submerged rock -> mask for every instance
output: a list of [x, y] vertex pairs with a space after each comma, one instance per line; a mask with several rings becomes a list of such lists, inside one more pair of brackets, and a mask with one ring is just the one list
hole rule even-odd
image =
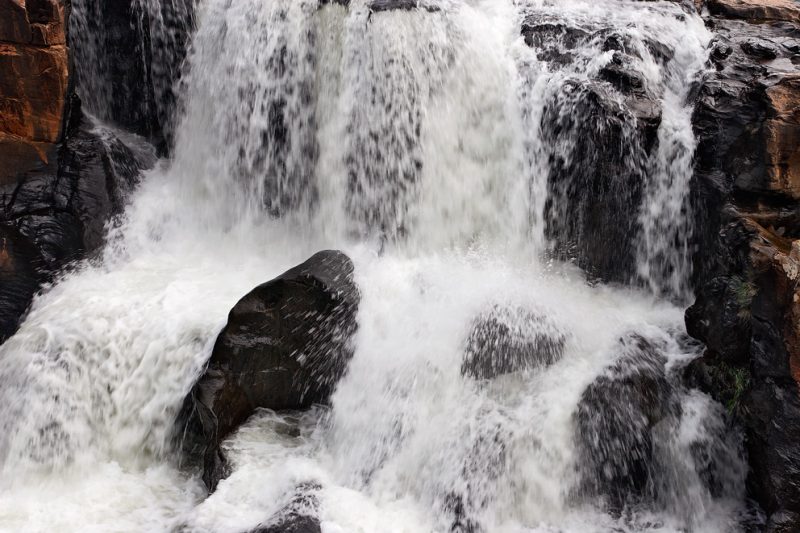
[[561, 358], [566, 340], [566, 335], [547, 317], [524, 308], [503, 306], [498, 305], [477, 317], [473, 322], [471, 332], [466, 342], [465, 356], [461, 369], [462, 374], [478, 379], [491, 379], [503, 374], [549, 365]]
[[318, 517], [319, 505], [317, 494], [321, 487], [314, 483], [304, 483], [297, 486], [291, 501], [287, 504], [271, 518], [250, 533], [322, 533], [320, 522]]
[[191, 462], [202, 462], [204, 481], [211, 491], [224, 475], [224, 460], [219, 450], [219, 443], [259, 408], [278, 410], [300, 409], [327, 402], [337, 383], [345, 371], [352, 354], [351, 338], [355, 331], [359, 294], [353, 279], [353, 264], [347, 256], [337, 251], [324, 251], [316, 254], [304, 263], [257, 287], [238, 302], [230, 312], [228, 322], [218, 337], [206, 370], [185, 401], [179, 421], [184, 452]]
[[612, 510], [620, 510], [627, 504], [652, 498], [653, 431], [657, 424], [680, 409], [673, 395], [673, 390], [665, 375], [665, 359], [650, 341], [634, 333], [622, 338], [619, 343], [620, 357], [606, 372], [595, 380], [583, 393], [575, 416], [577, 427], [577, 444], [582, 482], [581, 493], [592, 497], [603, 496]]

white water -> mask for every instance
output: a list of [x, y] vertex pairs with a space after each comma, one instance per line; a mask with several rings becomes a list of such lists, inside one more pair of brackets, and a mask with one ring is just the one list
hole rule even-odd
[[[542, 63], [518, 32], [523, 17], [537, 11], [581, 27], [608, 25], [681, 51], [667, 70], [643, 54], [647, 85], [663, 102], [664, 119], [655, 169], [647, 177], [639, 271], [657, 293], [686, 291], [685, 249], [666, 246], [689, 231], [674, 207], [685, 202], [692, 142], [683, 82], [698, 74], [708, 37], [699, 20], [673, 5], [610, 0], [546, 2], [485, 0], [436, 2], [442, 11], [370, 13], [362, 0], [348, 8], [291, 0], [206, 0], [200, 7], [174, 155], [146, 176], [100, 259], [67, 276], [37, 299], [20, 332], [0, 348], [0, 531], [152, 531], [243, 532], [263, 522], [286, 503], [299, 482], [318, 482], [322, 526], [325, 533], [450, 531], [449, 496], [463, 496], [471, 516], [486, 532], [734, 531], [743, 496], [743, 467], [735, 437], [725, 437], [719, 408], [697, 393], [678, 390], [684, 413], [656, 444], [660, 481], [665, 486], [658, 503], [615, 519], [595, 501], [575, 497], [584, 460], [577, 452], [574, 415], [583, 390], [619, 356], [618, 339], [633, 330], [661, 345], [671, 370], [696, 354], [679, 342], [683, 311], [643, 290], [588, 285], [575, 267], [543, 261], [549, 147], [540, 134], [542, 111], [568, 75], [590, 78], [610, 57], [583, 48], [584, 60], [565, 70]], [[355, 355], [330, 407], [293, 417], [263, 411], [225, 444], [235, 470], [207, 500], [198, 479], [176, 469], [168, 444], [176, 411], [198, 375], [231, 306], [250, 289], [323, 248], [340, 247], [354, 259], [361, 298]], [[474, 318], [495, 305], [519, 307], [547, 316], [566, 339], [563, 357], [553, 365], [478, 382], [460, 375], [465, 343]], [[714, 498], [701, 482], [693, 450], [701, 447], [722, 463], [724, 495]], [[665, 278], [655, 273], [664, 256], [679, 266]], [[285, 118], [280, 132], [274, 128], [276, 114]]]

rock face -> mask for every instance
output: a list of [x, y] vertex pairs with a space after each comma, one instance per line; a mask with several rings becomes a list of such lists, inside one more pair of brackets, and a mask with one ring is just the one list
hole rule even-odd
[[353, 264], [342, 252], [326, 251], [316, 254], [304, 263], [255, 289], [239, 301], [230, 313], [228, 323], [218, 337], [206, 370], [186, 400], [179, 424], [186, 428], [182, 433], [184, 451], [192, 461], [203, 463], [205, 483], [212, 491], [223, 474], [224, 460], [219, 451], [219, 443], [258, 409], [293, 410], [306, 408], [316, 403], [325, 403], [345, 370], [352, 353], [350, 342], [356, 327], [356, 313], [359, 297], [353, 278]]
[[[636, 206], [641, 204], [648, 161], [655, 147], [661, 118], [660, 103], [646, 90], [643, 73], [637, 70], [636, 60], [641, 58], [626, 37], [612, 28], [583, 26], [573, 27], [560, 20], [532, 14], [522, 24], [522, 34], [526, 43], [537, 50], [538, 58], [556, 69], [567, 68], [576, 60], [581, 48], [591, 44], [601, 52], [611, 52], [611, 61], [589, 78], [577, 76], [568, 79], [547, 105], [541, 123], [542, 133], [552, 151], [549, 155], [550, 174], [548, 197], [545, 209], [547, 237], [555, 243], [554, 254], [561, 259], [573, 261], [592, 276], [603, 280], [626, 282], [634, 277], [635, 239], [638, 226]], [[648, 43], [649, 52], [658, 60], [666, 62], [672, 59], [670, 52], [657, 43]]]
[[748, 482], [749, 494], [766, 510], [769, 531], [800, 531], [800, 370], [798, 274], [800, 270], [800, 211], [797, 204], [800, 167], [800, 9], [796, 2], [777, 0], [711, 0], [706, 3], [713, 16], [706, 21], [717, 33], [709, 56], [714, 71], [701, 86], [693, 120], [698, 143], [692, 196], [695, 202], [697, 251], [694, 264], [697, 301], [686, 313], [688, 332], [708, 345], [704, 356], [689, 368], [690, 379], [727, 405], [744, 428], [751, 470]]
[[53, 156], [53, 144], [59, 140], [68, 82], [68, 56], [65, 38], [65, 11], [63, 2], [56, 0], [0, 0], [0, 70], [3, 74], [0, 78], [0, 162], [0, 185], [14, 181], [17, 173], [51, 164]]
[[[0, 231], [7, 239], [9, 257], [17, 257], [12, 263], [20, 267], [23, 261], [31, 266], [22, 269], [5, 270], [8, 282], [0, 285], [0, 301], [4, 307], [0, 312], [8, 315], [0, 332], [0, 343], [15, 331], [19, 319], [42, 282], [49, 280], [71, 262], [80, 259], [98, 248], [103, 243], [108, 219], [121, 212], [125, 204], [125, 199], [137, 182], [141, 169], [152, 164], [151, 154], [134, 152], [110, 131], [97, 128], [81, 114], [78, 99], [73, 99], [70, 112], [73, 116], [66, 127], [65, 140], [52, 148], [52, 162], [35, 170], [19, 174], [14, 182], [0, 186]], [[27, 287], [24, 292], [14, 288], [17, 284]], [[11, 315], [16, 315], [17, 320], [11, 320]]]
[[755, 22], [778, 21], [788, 21], [800, 24], [800, 7], [794, 0], [707, 0], [706, 5], [712, 14], [726, 18], [739, 19]]

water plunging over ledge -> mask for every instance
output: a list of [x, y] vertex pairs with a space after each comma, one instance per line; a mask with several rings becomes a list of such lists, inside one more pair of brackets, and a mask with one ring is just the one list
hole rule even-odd
[[[679, 368], [699, 351], [685, 336], [681, 307], [690, 296], [688, 189], [694, 143], [687, 101], [691, 84], [701, 76], [710, 36], [699, 18], [674, 3], [624, 0], [429, 1], [426, 9], [372, 11], [365, 0], [343, 5], [293, 0], [207, 0], [199, 4], [171, 157], [149, 172], [110, 234], [105, 251], [38, 297], [20, 331], [0, 349], [0, 491], [0, 530], [245, 532], [285, 505], [298, 483], [318, 483], [323, 531], [541, 531], [735, 531], [743, 503], [745, 467], [738, 438], [725, 427], [723, 407], [680, 385]], [[225, 443], [234, 471], [207, 500], [198, 480], [177, 468], [170, 445], [175, 415], [209, 355], [230, 308], [246, 292], [324, 247], [344, 249], [354, 260], [361, 296], [354, 358], [329, 407], [291, 415], [262, 412]], [[486, 380], [463, 374], [462, 364], [471, 329], [488, 313], [523, 339], [543, 334], [559, 340], [559, 356], [550, 364]], [[657, 384], [659, 416], [634, 412], [627, 402], [639, 375]], [[609, 512], [608, 504], [638, 476], [647, 479], [641, 500]], [[103, 71], [83, 73], [81, 91], [105, 95]], [[90, 3], [72, 0], [78, 14]], [[629, 450], [648, 454], [627, 460]]]

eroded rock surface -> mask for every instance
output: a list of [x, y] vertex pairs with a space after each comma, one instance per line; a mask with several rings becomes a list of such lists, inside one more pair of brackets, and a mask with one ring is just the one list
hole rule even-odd
[[798, 310], [800, 299], [797, 282], [800, 239], [800, 208], [797, 203], [800, 166], [800, 13], [797, 2], [778, 0], [710, 0], [706, 4], [712, 15], [706, 22], [716, 32], [709, 58], [713, 70], [700, 89], [693, 122], [698, 142], [692, 197], [695, 203], [697, 251], [695, 258], [696, 303], [686, 313], [688, 331], [707, 345], [706, 355], [689, 366], [690, 379], [728, 406], [744, 429], [751, 470], [748, 480], [748, 493], [762, 506], [768, 518], [768, 531], [794, 531], [800, 529], [800, 414]]
[[65, 39], [65, 9], [62, 1], [53, 0], [0, 0], [0, 93], [0, 184], [12, 183], [19, 172], [52, 165], [54, 143], [59, 141], [68, 83], [68, 52]]

